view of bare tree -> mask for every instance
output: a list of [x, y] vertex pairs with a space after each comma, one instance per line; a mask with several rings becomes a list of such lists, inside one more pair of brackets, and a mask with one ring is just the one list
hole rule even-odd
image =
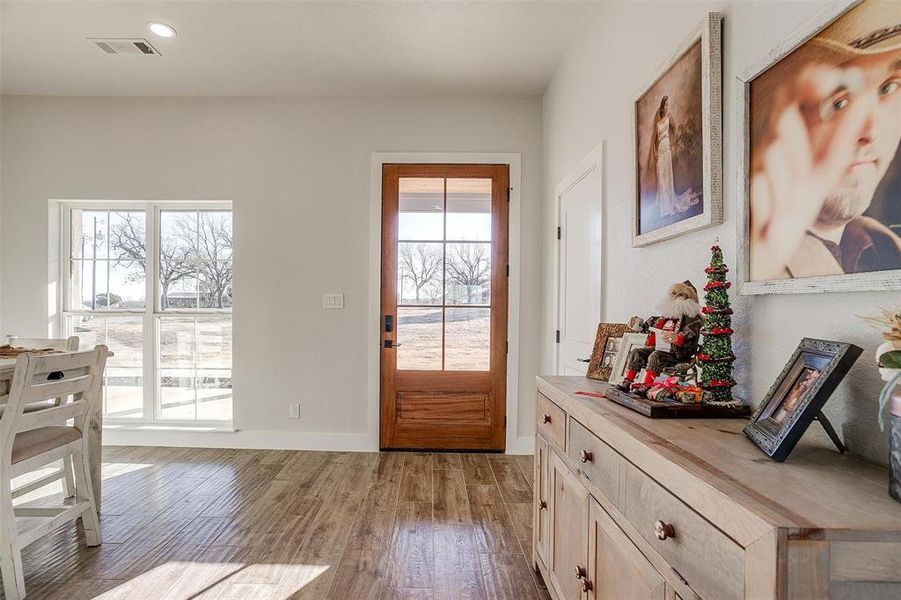
[[[175, 213], [175, 217], [160, 237], [159, 260], [161, 296], [162, 309], [170, 308], [170, 289], [174, 283], [196, 276], [199, 280], [202, 308], [222, 308], [230, 305], [232, 281], [231, 251], [233, 243], [233, 237], [229, 219], [225, 219], [216, 213]], [[116, 214], [119, 218], [110, 226], [110, 254], [121, 263], [136, 265], [140, 270], [134, 278], [146, 277], [146, 238], [142, 219], [136, 213], [125, 212]]]
[[443, 262], [441, 247], [435, 244], [413, 243], [404, 243], [399, 245], [399, 268], [401, 280], [409, 281], [413, 288], [416, 303], [421, 302], [424, 288], [431, 283], [441, 281]]
[[488, 255], [490, 248], [489, 244], [475, 243], [471, 244], [449, 244], [449, 255], [447, 263], [447, 274], [449, 281], [460, 286], [465, 294], [466, 303], [474, 303], [481, 302], [481, 288], [490, 280], [490, 260]]

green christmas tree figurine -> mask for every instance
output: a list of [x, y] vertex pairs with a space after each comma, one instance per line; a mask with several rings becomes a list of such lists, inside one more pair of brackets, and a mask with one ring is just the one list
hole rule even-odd
[[731, 389], [735, 384], [732, 374], [732, 365], [735, 359], [732, 349], [731, 306], [727, 292], [732, 284], [725, 279], [728, 269], [724, 262], [721, 247], [716, 243], [711, 247], [712, 255], [710, 264], [705, 270], [708, 282], [704, 288], [705, 306], [701, 309], [704, 316], [703, 339], [696, 356], [700, 367], [699, 387], [703, 390], [702, 402], [720, 404], [729, 404], [734, 402]]

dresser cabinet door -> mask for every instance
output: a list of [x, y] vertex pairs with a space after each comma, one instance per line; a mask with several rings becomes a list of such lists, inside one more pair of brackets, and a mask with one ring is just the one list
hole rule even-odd
[[549, 504], [551, 539], [550, 553], [548, 566], [552, 583], [562, 600], [584, 600], [587, 596], [586, 582], [588, 578], [588, 547], [589, 495], [586, 489], [557, 454], [551, 451], [551, 500]]
[[589, 600], [664, 600], [667, 596], [667, 585], [664, 579], [600, 505], [592, 498], [590, 504], [589, 545], [589, 571], [590, 583]]
[[547, 567], [548, 561], [549, 535], [549, 508], [550, 502], [549, 495], [550, 464], [548, 452], [549, 450], [547, 441], [539, 435], [536, 438], [536, 445], [534, 461], [534, 493], [536, 505], [534, 509], [533, 531], [535, 553], [540, 561]]

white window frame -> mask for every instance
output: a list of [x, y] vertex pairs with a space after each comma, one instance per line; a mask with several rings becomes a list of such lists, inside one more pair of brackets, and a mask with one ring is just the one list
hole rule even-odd
[[[166, 317], [214, 317], [229, 316], [234, 324], [233, 309], [170, 309], [163, 311], [161, 306], [159, 276], [159, 258], [160, 220], [162, 211], [230, 211], [234, 222], [234, 213], [231, 201], [121, 201], [82, 200], [60, 202], [59, 294], [58, 299], [59, 331], [67, 332], [67, 319], [72, 316], [143, 317], [143, 416], [139, 419], [104, 417], [104, 426], [123, 428], [147, 426], [159, 426], [176, 428], [221, 430], [233, 428], [235, 398], [232, 387], [232, 418], [228, 420], [183, 420], [163, 419], [160, 415], [160, 387], [157, 379], [159, 348], [159, 320]], [[72, 229], [72, 210], [89, 210], [130, 211], [144, 211], [146, 218], [145, 233], [146, 271], [145, 307], [141, 309], [97, 310], [70, 309], [70, 275]], [[234, 358], [232, 358], [232, 373], [234, 373]]]

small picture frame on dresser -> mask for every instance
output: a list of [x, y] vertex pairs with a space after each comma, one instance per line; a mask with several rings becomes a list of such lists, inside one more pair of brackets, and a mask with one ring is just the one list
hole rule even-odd
[[852, 344], [841, 342], [804, 338], [791, 357], [744, 429], [744, 433], [766, 454], [775, 461], [782, 462], [787, 458], [813, 420], [818, 420], [839, 450], [843, 452], [844, 448], [836, 432], [822, 413], [823, 406], [859, 356], [863, 350]]

